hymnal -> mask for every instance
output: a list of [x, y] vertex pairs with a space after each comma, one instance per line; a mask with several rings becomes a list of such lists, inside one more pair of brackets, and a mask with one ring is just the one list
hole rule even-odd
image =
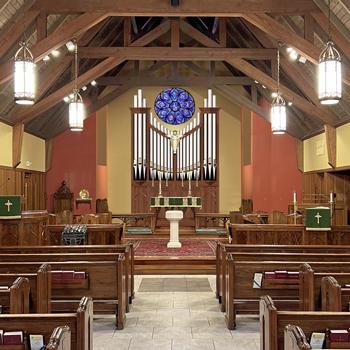
[[65, 280], [69, 280], [74, 279], [74, 271], [66, 270], [67, 271], [62, 271], [62, 279]]
[[316, 332], [312, 333], [310, 341], [310, 345], [312, 349], [322, 349], [325, 339], [325, 333], [314, 333]]
[[275, 275], [276, 279], [281, 279], [288, 278], [288, 272], [283, 270], [284, 271], [275, 271]]
[[29, 336], [30, 344], [30, 349], [33, 350], [40, 350], [44, 348], [44, 340], [43, 335], [31, 335]]
[[264, 274], [264, 278], [269, 279], [274, 279], [275, 277], [275, 272], [265, 272]]
[[6, 345], [19, 345], [23, 344], [23, 332], [21, 331], [13, 331], [11, 332], [4, 332], [3, 335], [3, 344]]
[[262, 284], [262, 280], [263, 274], [261, 273], [254, 273], [253, 288], [261, 288]]
[[329, 337], [330, 341], [333, 342], [347, 342], [349, 339], [349, 334], [348, 330], [330, 330]]
[[0, 290], [8, 290], [9, 289], [8, 286], [0, 286]]
[[51, 276], [52, 280], [61, 280], [62, 278], [62, 271], [60, 270], [55, 270], [51, 271]]
[[85, 272], [74, 272], [74, 279], [85, 279], [86, 277], [86, 276]]
[[288, 278], [291, 279], [298, 279], [299, 277], [299, 272], [295, 271], [289, 271], [288, 274]]

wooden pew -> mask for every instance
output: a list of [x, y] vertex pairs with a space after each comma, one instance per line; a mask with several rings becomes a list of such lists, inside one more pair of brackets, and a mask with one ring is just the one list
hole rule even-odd
[[279, 311], [275, 305], [273, 299], [269, 296], [263, 296], [260, 301], [260, 350], [279, 350], [284, 349], [284, 328], [290, 324], [297, 325], [305, 332], [305, 336], [309, 338], [313, 332], [324, 332], [328, 329], [348, 329], [350, 325], [350, 312], [316, 312], [294, 311]]
[[3, 311], [4, 313], [15, 314], [22, 314], [29, 313], [29, 296], [30, 288], [28, 279], [23, 277], [19, 277], [10, 285], [9, 285], [7, 289], [0, 289], [0, 305], [2, 305]]
[[[225, 254], [231, 252], [245, 252], [266, 253], [270, 252], [273, 253], [341, 253], [350, 251], [350, 246], [337, 246], [333, 245], [329, 246], [297, 245], [255, 245], [233, 244], [224, 244], [217, 241], [216, 258], [216, 296], [222, 303], [222, 296], [225, 295], [225, 285], [226, 281], [224, 277], [226, 270], [226, 261]], [[225, 306], [223, 303], [222, 307], [222, 311], [225, 311]]]
[[[338, 262], [326, 263], [318, 262], [316, 263], [312, 263], [312, 267], [307, 263], [302, 264], [299, 269], [299, 286], [300, 310], [311, 311], [318, 311], [322, 310], [325, 311], [322, 306], [322, 279], [328, 276], [332, 276], [341, 285], [349, 284], [350, 278], [350, 262]], [[350, 289], [344, 289], [343, 293], [344, 294], [342, 311], [347, 311], [346, 304], [348, 299], [344, 298], [350, 293]], [[336, 311], [335, 309], [330, 311]]]
[[[98, 313], [111, 313], [116, 315], [116, 327], [120, 329], [124, 328], [126, 316], [125, 317], [126, 305], [125, 278], [125, 254], [117, 254], [113, 260], [107, 261], [96, 260], [74, 261], [50, 261], [51, 270], [78, 271], [82, 271], [86, 273], [87, 279], [82, 281], [78, 286], [67, 283], [57, 284], [53, 285], [51, 306], [53, 311], [65, 312], [75, 309], [83, 293], [94, 300], [94, 310]], [[50, 258], [43, 259], [43, 256], [37, 256], [38, 261], [33, 260], [27, 261], [0, 262], [0, 273], [11, 273], [34, 272], [45, 262], [49, 262]]]
[[0, 247], [0, 256], [3, 254], [26, 254], [30, 253], [35, 254], [57, 254], [55, 253], [64, 254], [68, 253], [69, 256], [77, 256], [80, 260], [80, 254], [89, 253], [121, 253], [125, 254], [125, 262], [127, 271], [125, 279], [126, 290], [128, 294], [127, 298], [130, 304], [135, 295], [134, 288], [135, 262], [134, 264], [134, 247], [133, 243], [126, 243], [128, 244], [116, 245], [96, 245], [74, 246], [43, 246], [21, 247], [16, 246], [8, 247]]
[[226, 287], [222, 304], [225, 304], [226, 318], [227, 325], [229, 329], [234, 329], [235, 325], [236, 313], [258, 313], [258, 301], [261, 296], [265, 294], [270, 294], [283, 309], [298, 310], [300, 302], [299, 297], [299, 280], [270, 280], [264, 279], [261, 288], [253, 288], [253, 281], [255, 273], [271, 271], [284, 270], [298, 272], [300, 265], [303, 261], [309, 261], [311, 265], [315, 265], [317, 269], [322, 268], [327, 268], [329, 272], [340, 268], [340, 264], [334, 261], [345, 261], [341, 264], [349, 265], [350, 261], [350, 255], [346, 254], [333, 254], [309, 253], [311, 254], [285, 253], [281, 254], [275, 253], [262, 253], [258, 255], [253, 253], [226, 253], [226, 266], [227, 266], [225, 278], [226, 282]]
[[133, 260], [133, 256], [130, 253], [130, 245], [126, 245], [119, 248], [111, 249], [111, 252], [106, 253], [105, 251], [101, 252], [91, 252], [85, 253], [81, 252], [77, 253], [80, 249], [74, 250], [61, 249], [59, 253], [52, 250], [46, 250], [45, 253], [40, 253], [41, 248], [33, 254], [27, 254], [22, 251], [22, 253], [14, 253], [0, 254], [0, 261], [36, 261], [41, 260], [46, 262], [57, 261], [80, 261], [84, 260], [91, 261], [115, 261], [120, 253], [125, 256], [125, 260], [123, 264], [123, 278], [125, 285], [125, 299], [127, 302], [126, 307], [126, 311], [129, 312], [129, 303], [132, 299], [134, 294], [133, 291], [133, 266], [130, 265], [130, 260]]
[[[350, 288], [342, 288], [341, 286], [335, 278], [331, 276], [327, 276], [322, 278], [321, 284], [322, 302], [322, 311], [334, 311], [339, 312], [344, 311], [348, 312], [349, 310], [350, 292]], [[350, 276], [347, 277], [350, 279]]]
[[55, 328], [51, 336], [47, 345], [46, 346], [46, 350], [71, 350], [71, 332], [69, 327], [67, 326], [62, 326], [64, 327], [59, 327]]
[[284, 334], [284, 350], [309, 350], [312, 348], [311, 347], [304, 333], [300, 327], [293, 325], [288, 325], [285, 327]]
[[29, 313], [50, 313], [51, 309], [51, 268], [49, 264], [44, 264], [34, 273], [25, 273], [21, 272], [17, 273], [10, 273], [0, 274], [0, 285], [11, 285], [17, 278], [21, 277], [26, 278], [29, 282], [30, 291], [29, 296]]
[[[84, 296], [80, 301], [76, 312], [69, 313], [49, 314], [25, 314], [21, 315], [17, 314], [9, 315], [0, 314], [0, 329], [7, 331], [14, 331], [23, 330], [31, 334], [43, 334], [45, 343], [49, 343], [53, 330], [57, 327], [64, 325], [69, 327], [71, 334], [71, 341], [70, 348], [76, 350], [93, 350], [93, 306], [92, 299]], [[65, 350], [68, 348], [58, 348], [56, 349]]]
[[[125, 240], [124, 224], [87, 224], [87, 235], [88, 245], [110, 245], [122, 244]], [[44, 241], [43, 245], [61, 245], [61, 234], [64, 229], [66, 225], [48, 225], [43, 238], [42, 241]]]

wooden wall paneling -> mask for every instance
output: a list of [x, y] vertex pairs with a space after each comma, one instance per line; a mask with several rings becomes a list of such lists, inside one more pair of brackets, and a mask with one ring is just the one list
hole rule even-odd
[[329, 125], [324, 125], [325, 131], [326, 141], [327, 147], [328, 163], [331, 167], [335, 168], [336, 166], [336, 128], [333, 127]]

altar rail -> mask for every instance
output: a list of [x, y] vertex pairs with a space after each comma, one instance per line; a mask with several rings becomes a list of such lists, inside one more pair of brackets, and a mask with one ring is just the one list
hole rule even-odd
[[228, 233], [232, 239], [232, 244], [249, 244], [272, 245], [350, 245], [350, 226], [332, 226], [331, 231], [306, 231], [305, 226], [301, 225], [295, 225], [255, 224], [232, 224], [228, 223], [227, 225]]

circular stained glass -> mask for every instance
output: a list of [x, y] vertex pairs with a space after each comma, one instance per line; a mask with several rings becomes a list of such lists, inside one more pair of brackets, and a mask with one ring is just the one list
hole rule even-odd
[[193, 115], [195, 111], [195, 104], [193, 96], [187, 91], [181, 88], [169, 88], [163, 91], [156, 97], [154, 108], [156, 113], [161, 120], [167, 124], [176, 125], [182, 124], [187, 122]]

